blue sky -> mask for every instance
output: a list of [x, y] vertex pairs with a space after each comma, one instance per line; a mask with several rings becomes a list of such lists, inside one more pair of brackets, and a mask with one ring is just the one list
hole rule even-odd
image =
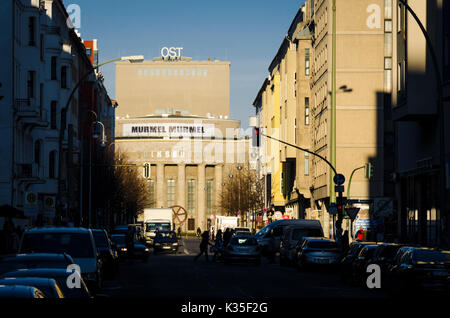
[[[254, 114], [252, 103], [268, 71], [268, 66], [276, 53], [293, 19], [304, 0], [229, 0], [225, 1], [207, 0], [175, 0], [167, 1], [145, 0], [63, 0], [65, 5], [76, 4], [81, 7], [81, 27], [79, 31], [83, 39], [87, 40], [96, 38], [99, 42], [99, 62], [122, 56], [143, 54], [149, 60], [160, 55], [160, 49], [166, 46], [184, 47], [182, 55], [205, 61], [208, 57], [231, 61], [230, 86], [230, 117], [241, 121], [242, 128], [248, 127], [248, 117]], [[115, 71], [114, 64], [104, 66], [101, 70], [105, 78], [105, 83], [111, 97], [115, 98]]]

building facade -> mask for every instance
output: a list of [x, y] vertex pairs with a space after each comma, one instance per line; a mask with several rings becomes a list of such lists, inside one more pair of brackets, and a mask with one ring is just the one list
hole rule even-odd
[[[385, 166], [386, 162], [393, 159], [393, 150], [386, 155], [386, 148], [393, 149], [393, 143], [387, 144], [386, 135], [392, 136], [392, 129], [386, 109], [390, 88], [386, 70], [387, 63], [385, 57], [390, 57], [385, 41], [384, 14], [392, 14], [392, 3], [381, 1], [336, 1], [336, 129], [336, 170], [346, 177], [344, 196], [361, 210], [354, 225], [368, 229], [393, 216], [393, 183], [388, 180], [389, 172], [393, 173], [393, 165]], [[274, 137], [309, 150], [330, 160], [333, 133], [331, 129], [332, 53], [332, 0], [305, 1], [296, 15], [280, 48], [269, 68], [269, 76], [265, 81], [254, 103], [261, 120], [261, 127]], [[273, 161], [265, 174], [270, 175], [271, 201], [267, 207], [302, 218], [320, 219], [327, 236], [334, 236], [334, 220], [327, 211], [334, 188], [331, 168], [319, 157], [291, 147], [268, 141], [262, 148], [269, 153], [269, 160]], [[370, 162], [375, 168], [374, 176], [370, 179], [365, 178], [363, 169], [355, 170]], [[344, 229], [351, 228], [348, 219], [344, 224]], [[350, 191], [348, 181], [354, 170]]]
[[[116, 63], [117, 97], [119, 106], [117, 110], [115, 142], [117, 156], [124, 156], [132, 163], [142, 168], [146, 163], [151, 166], [147, 192], [149, 207], [163, 208], [180, 207], [187, 213], [175, 223], [185, 231], [195, 231], [199, 226], [203, 231], [214, 224], [215, 215], [225, 215], [220, 203], [226, 178], [232, 178], [239, 175], [240, 168], [249, 167], [249, 140], [241, 129], [239, 121], [229, 119], [229, 62], [209, 61], [195, 61], [181, 56], [171, 59], [163, 57], [137, 65]], [[241, 221], [248, 218], [243, 215], [248, 211], [234, 211], [233, 215], [242, 215]]]
[[[111, 120], [114, 116], [108, 96], [100, 79], [94, 75], [88, 83], [81, 85], [77, 93], [73, 96], [64, 122], [60, 113], [65, 106], [71, 93], [80, 78], [92, 69], [92, 64], [86, 54], [86, 49], [76, 31], [68, 26], [69, 17], [61, 0], [15, 0], [2, 3], [0, 24], [4, 35], [1, 39], [1, 58], [2, 72], [0, 76], [4, 97], [1, 101], [0, 130], [4, 139], [0, 149], [2, 160], [0, 172], [0, 204], [10, 205], [21, 210], [35, 222], [55, 222], [55, 217], [70, 222], [79, 222], [83, 210], [79, 204], [81, 194], [80, 171], [82, 140], [83, 110], [100, 107], [105, 112], [97, 114], [99, 121], [106, 112]], [[61, 123], [65, 124], [61, 140]], [[112, 130], [107, 133], [111, 136]]]

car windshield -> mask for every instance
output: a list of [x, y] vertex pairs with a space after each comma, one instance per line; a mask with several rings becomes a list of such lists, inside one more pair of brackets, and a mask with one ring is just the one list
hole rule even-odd
[[22, 245], [21, 253], [66, 253], [75, 258], [90, 258], [94, 256], [91, 239], [89, 233], [25, 233]]
[[307, 245], [308, 248], [327, 249], [334, 249], [338, 248], [338, 246], [336, 242], [324, 241], [310, 241]]
[[149, 222], [147, 223], [146, 224], [146, 230], [147, 232], [154, 231], [157, 229], [160, 231], [166, 231], [170, 230], [170, 223], [161, 223]]
[[310, 229], [304, 228], [306, 229], [294, 229], [292, 236], [292, 240], [296, 241], [300, 240], [304, 237], [309, 237], [307, 236], [313, 237], [322, 236], [322, 231], [321, 233], [320, 229]]
[[271, 228], [268, 226], [267, 226], [263, 228], [256, 233], [255, 236], [263, 236], [269, 232]]
[[125, 235], [112, 235], [111, 238], [111, 240], [117, 244], [125, 244], [126, 242], [126, 240]]
[[93, 231], [93, 235], [95, 240], [96, 247], [99, 248], [99, 247], [102, 248], [108, 247], [108, 244], [105, 233], [101, 231]]
[[415, 261], [424, 262], [449, 262], [450, 260], [450, 253], [443, 253], [439, 251], [425, 250], [417, 250], [415, 251], [414, 252], [414, 259]]
[[234, 237], [231, 241], [230, 243], [233, 245], [248, 246], [253, 246], [258, 244], [255, 238], [251, 237]]

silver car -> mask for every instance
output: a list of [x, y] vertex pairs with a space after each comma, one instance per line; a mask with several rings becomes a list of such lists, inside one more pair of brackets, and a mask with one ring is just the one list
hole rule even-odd
[[340, 250], [337, 243], [333, 240], [327, 238], [319, 237], [305, 237], [303, 243], [297, 252], [297, 268], [300, 270], [305, 268], [306, 266], [313, 265], [317, 266], [324, 265], [328, 266], [333, 265], [338, 265], [341, 259], [341, 255]]
[[257, 265], [260, 265], [261, 261], [261, 249], [257, 241], [253, 236], [245, 235], [234, 235], [231, 239], [224, 252], [224, 261], [227, 265], [232, 262], [252, 262]]

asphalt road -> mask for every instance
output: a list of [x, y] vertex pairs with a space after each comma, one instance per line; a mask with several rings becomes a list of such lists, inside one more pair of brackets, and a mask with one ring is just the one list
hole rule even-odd
[[244, 298], [248, 299], [265, 298], [275, 299], [290, 298], [302, 298], [375, 299], [385, 299], [389, 296], [382, 290], [371, 290], [349, 285], [341, 282], [337, 273], [332, 271], [316, 271], [298, 272], [294, 267], [283, 267], [278, 264], [269, 264], [265, 258], [260, 266], [248, 264], [236, 264], [228, 265], [218, 262], [206, 262], [204, 255], [194, 263], [193, 258], [198, 252], [199, 239], [195, 238], [182, 239], [182, 243], [177, 254], [165, 254], [151, 255], [146, 263], [139, 260], [127, 261], [121, 264], [120, 272], [115, 281], [106, 281], [103, 292], [113, 298], [129, 299], [144, 298], [202, 298], [221, 299]]

